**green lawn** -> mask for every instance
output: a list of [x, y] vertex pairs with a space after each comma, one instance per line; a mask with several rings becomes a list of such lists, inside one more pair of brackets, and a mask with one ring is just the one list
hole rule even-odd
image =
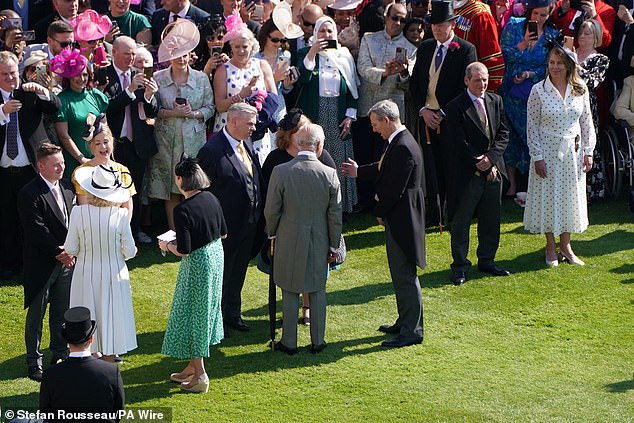
[[[424, 298], [425, 337], [422, 345], [387, 351], [379, 345], [385, 338], [376, 327], [395, 321], [396, 307], [388, 271], [382, 231], [370, 216], [355, 217], [345, 228], [349, 253], [347, 263], [328, 280], [328, 315], [326, 336], [329, 347], [316, 357], [303, 348], [293, 357], [268, 350], [267, 299], [267, 276], [250, 267], [243, 297], [244, 316], [252, 328], [248, 334], [235, 333], [212, 350], [206, 364], [211, 383], [208, 394], [186, 394], [168, 380], [169, 372], [179, 371], [184, 363], [159, 354], [179, 263], [173, 256], [163, 258], [154, 246], [143, 248], [142, 255], [130, 262], [139, 348], [126, 356], [121, 368], [126, 390], [126, 403], [132, 407], [171, 407], [174, 422], [249, 421], [311, 422], [332, 421], [439, 421], [494, 422], [537, 421], [618, 422], [634, 421], [634, 219], [622, 200], [590, 206], [591, 227], [583, 234], [572, 237], [576, 253], [587, 263], [583, 268], [564, 265], [548, 270], [544, 264], [544, 237], [527, 234], [521, 224], [521, 209], [510, 202], [504, 203], [501, 247], [496, 259], [514, 275], [498, 279], [472, 270], [467, 283], [457, 288], [449, 283], [449, 233], [432, 232], [426, 235], [428, 268], [420, 272]], [[25, 378], [22, 296], [21, 285], [0, 285], [0, 407], [37, 406], [38, 384]], [[299, 327], [299, 345], [310, 345], [309, 329]], [[48, 345], [47, 328], [43, 344]]]

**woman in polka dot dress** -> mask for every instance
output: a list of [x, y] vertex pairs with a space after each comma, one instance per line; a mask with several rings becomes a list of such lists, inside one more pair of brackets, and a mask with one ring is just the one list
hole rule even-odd
[[592, 167], [593, 151], [596, 141], [587, 87], [578, 75], [573, 53], [560, 47], [554, 47], [549, 54], [547, 78], [533, 87], [528, 102], [527, 137], [533, 171], [529, 173], [528, 192], [524, 216], [524, 227], [531, 232], [546, 234], [546, 264], [551, 267], [559, 263], [554, 236], [560, 235], [561, 257], [572, 264], [581, 265], [585, 264], [573, 252], [570, 242], [570, 234], [583, 232], [588, 226], [586, 195], [586, 174]]

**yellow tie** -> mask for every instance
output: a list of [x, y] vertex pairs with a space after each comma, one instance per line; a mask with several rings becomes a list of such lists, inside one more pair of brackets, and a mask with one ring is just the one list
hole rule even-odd
[[20, 9], [22, 9], [24, 5], [24, 1], [26, 0], [18, 0], [18, 4]]
[[242, 142], [240, 142], [237, 147], [238, 151], [242, 157], [242, 160], [250, 175], [253, 176], [253, 172], [252, 165], [244, 147]]

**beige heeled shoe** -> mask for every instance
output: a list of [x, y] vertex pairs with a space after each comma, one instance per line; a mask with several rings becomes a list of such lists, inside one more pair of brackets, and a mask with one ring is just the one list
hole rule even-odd
[[558, 266], [559, 262], [559, 255], [556, 251], [554, 260], [549, 260], [548, 253], [546, 253], [545, 262], [548, 268]]
[[208, 377], [206, 373], [204, 373], [194, 381], [190, 382], [189, 385], [185, 383], [181, 383], [180, 389], [188, 392], [199, 393], [204, 393], [208, 391], [209, 385], [209, 381]]
[[182, 374], [182, 372], [180, 373], [171, 373], [170, 376], [170, 381], [177, 383], [189, 383], [193, 377], [193, 374], [185, 375]]
[[577, 257], [574, 253], [571, 253], [570, 255], [566, 253], [562, 250], [560, 253], [562, 257], [562, 261], [566, 261], [570, 264], [572, 265], [583, 266], [585, 265], [585, 262], [584, 262]]

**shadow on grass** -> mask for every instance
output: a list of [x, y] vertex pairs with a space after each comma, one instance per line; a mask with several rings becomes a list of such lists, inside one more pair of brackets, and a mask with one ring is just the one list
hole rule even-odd
[[[26, 354], [21, 354], [1, 363], [0, 364], [0, 380], [13, 380], [18, 378], [27, 377]], [[47, 349], [42, 351], [44, 354], [43, 363], [48, 364], [47, 357], [50, 357], [50, 351]], [[16, 349], [22, 349], [23, 351], [24, 345], [16, 346]]]
[[634, 379], [630, 380], [626, 380], [605, 385], [606, 390], [611, 393], [624, 393], [628, 391], [629, 390], [634, 390]]
[[[27, 394], [21, 394], [9, 396], [4, 396], [0, 401], [0, 406], [4, 409], [10, 408], [14, 409], [37, 408], [39, 403], [39, 382], [35, 391]], [[34, 409], [30, 411], [34, 411]]]
[[[634, 264], [624, 264], [619, 267], [610, 270], [611, 274], [612, 273], [620, 274], [630, 276], [634, 273]], [[634, 283], [634, 278], [629, 278], [631, 279], [625, 279], [621, 280], [622, 285], [623, 284], [630, 284]]]

